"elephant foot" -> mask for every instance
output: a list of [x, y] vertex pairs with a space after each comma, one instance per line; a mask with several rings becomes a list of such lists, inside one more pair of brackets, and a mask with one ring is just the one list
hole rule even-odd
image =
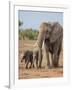
[[31, 66], [28, 68], [31, 69], [33, 67]]
[[41, 66], [40, 66], [36, 68], [41, 68]]
[[58, 67], [59, 67], [58, 61], [55, 61], [54, 59], [53, 63], [53, 67], [57, 68]]
[[28, 67], [25, 68], [28, 69]]
[[56, 68], [60, 66], [58, 64], [54, 64], [54, 65], [52, 66]]
[[48, 66], [48, 69], [52, 69], [52, 66]]

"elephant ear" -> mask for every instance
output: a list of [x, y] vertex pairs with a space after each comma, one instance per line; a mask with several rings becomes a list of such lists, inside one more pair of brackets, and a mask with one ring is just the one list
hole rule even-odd
[[63, 36], [63, 30], [62, 26], [58, 23], [54, 23], [53, 25], [52, 23], [52, 29], [50, 37], [50, 42], [53, 43], [61, 37]]

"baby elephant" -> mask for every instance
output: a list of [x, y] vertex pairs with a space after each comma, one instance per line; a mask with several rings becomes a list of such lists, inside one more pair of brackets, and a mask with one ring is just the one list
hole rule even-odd
[[34, 65], [34, 62], [36, 66], [38, 69], [38, 58], [39, 54], [38, 56], [39, 52], [38, 50], [37, 50], [33, 52], [34, 51], [31, 51], [27, 50], [26, 52], [25, 50], [24, 56], [23, 56], [21, 61], [22, 63], [24, 59], [25, 61], [25, 68], [28, 69], [28, 67], [28, 66], [30, 62], [30, 67], [29, 68], [30, 68], [34, 67], [32, 68], [36, 67]]
[[22, 63], [24, 59], [25, 61], [25, 66], [26, 64], [25, 68], [28, 69], [28, 66], [30, 62], [30, 67], [29, 67], [30, 69], [33, 65], [34, 68], [33, 61], [33, 52], [28, 50], [26, 52], [25, 50], [24, 56], [23, 56], [21, 61]]

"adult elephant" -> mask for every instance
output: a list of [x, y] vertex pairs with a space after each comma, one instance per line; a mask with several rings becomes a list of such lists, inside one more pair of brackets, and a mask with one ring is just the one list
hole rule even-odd
[[50, 65], [49, 55], [49, 51], [51, 53], [52, 61], [52, 65], [54, 67], [58, 67], [59, 59], [60, 54], [62, 45], [63, 33], [63, 29], [61, 25], [57, 22], [47, 22], [49, 23], [44, 22], [42, 23], [41, 24], [39, 28], [39, 33], [38, 37], [37, 42], [39, 49], [39, 67], [41, 67], [42, 60], [41, 57], [42, 53], [41, 55], [42, 51], [42, 45], [44, 41], [45, 51], [46, 49], [47, 63], [48, 67], [52, 66]]

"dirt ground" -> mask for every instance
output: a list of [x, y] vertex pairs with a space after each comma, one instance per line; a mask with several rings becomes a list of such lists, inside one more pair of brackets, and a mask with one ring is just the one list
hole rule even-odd
[[25, 65], [24, 62], [21, 62], [22, 57], [25, 51], [28, 50], [33, 50], [33, 46], [35, 42], [36, 41], [28, 40], [19, 40], [19, 57], [18, 61], [19, 59], [18, 63], [18, 67], [19, 71], [18, 73], [19, 77], [18, 75], [19, 79], [25, 79], [38, 78], [47, 78], [58, 77], [62, 77], [63, 75], [63, 49], [61, 52], [59, 62], [59, 67], [58, 68], [54, 68], [48, 69], [46, 63], [47, 63], [46, 60], [47, 62], [45, 55], [44, 56], [42, 62], [42, 68], [40, 69], [33, 68], [29, 69], [25, 69]]

